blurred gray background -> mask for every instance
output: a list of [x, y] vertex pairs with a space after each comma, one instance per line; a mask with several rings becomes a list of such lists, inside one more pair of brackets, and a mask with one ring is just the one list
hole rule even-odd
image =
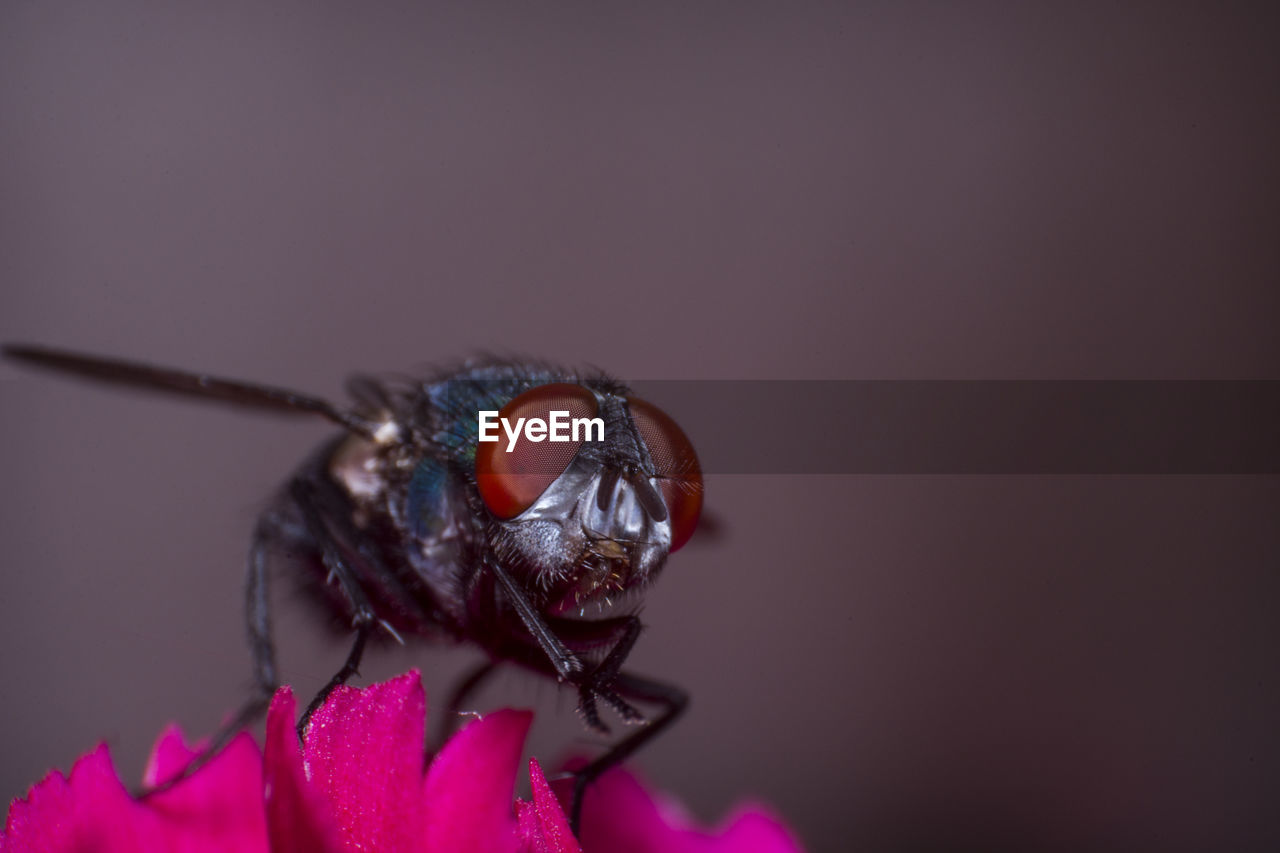
[[[350, 3], [8, 3], [0, 11], [0, 340], [36, 341], [256, 379], [338, 397], [349, 371], [402, 371], [491, 349], [601, 366], [624, 378], [1279, 378], [1280, 256], [1280, 18], [1272, 4], [651, 4], [633, 5]], [[690, 715], [637, 761], [653, 782], [711, 820], [746, 796], [770, 801], [813, 849], [1273, 849], [1277, 843], [1280, 485], [1275, 477], [718, 476], [707, 487], [726, 536], [678, 553], [648, 601], [635, 667], [685, 684], [695, 695]], [[327, 426], [93, 388], [0, 365], [0, 706], [0, 795], [9, 798], [106, 738], [126, 780], [136, 780], [153, 738], [169, 720], [205, 734], [240, 701], [250, 676], [240, 613], [243, 558], [254, 516]], [[535, 705], [540, 711], [532, 748], [545, 758], [591, 741], [553, 687], [514, 673], [497, 680], [476, 705]], [[314, 691], [344, 655], [282, 594], [279, 630], [284, 677]], [[374, 656], [368, 679], [420, 665], [435, 700], [474, 653], [416, 648]], [[724, 430], [751, 413], [724, 412]]]

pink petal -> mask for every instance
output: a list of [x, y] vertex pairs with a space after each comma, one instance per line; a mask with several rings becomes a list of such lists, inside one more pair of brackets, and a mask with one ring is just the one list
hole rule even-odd
[[[674, 806], [660, 802], [650, 795], [634, 776], [621, 768], [606, 773], [588, 789], [584, 800], [581, 833], [582, 849], [588, 853], [797, 853], [803, 849], [779, 820], [758, 806], [744, 806], [717, 832], [706, 832], [693, 827]], [[563, 784], [556, 787], [562, 802], [567, 802], [572, 792], [572, 784]]]
[[516, 774], [525, 739], [532, 719], [532, 712], [503, 710], [472, 722], [450, 740], [431, 763], [423, 787], [423, 795], [426, 806], [426, 842], [422, 849], [440, 853], [514, 853], [519, 847], [512, 804]]
[[6, 822], [5, 849], [13, 851], [71, 851], [90, 850], [105, 853], [159, 848], [164, 842], [155, 821], [147, 821], [143, 809], [133, 802], [119, 781], [111, 762], [107, 747], [104, 743], [77, 761], [68, 779], [56, 769], [31, 789], [27, 797], [13, 802]]
[[423, 811], [420, 796], [424, 757], [425, 697], [418, 672], [414, 670], [394, 679], [362, 689], [339, 687], [313, 716], [303, 752], [311, 784], [323, 792], [329, 802], [347, 848], [366, 850], [408, 851], [421, 849]]
[[[257, 746], [248, 732], [242, 732], [205, 766], [169, 790], [154, 795], [140, 804], [158, 819], [171, 849], [189, 851], [267, 851], [265, 816], [262, 803], [262, 760]], [[180, 772], [200, 752], [185, 745], [181, 734], [175, 726], [164, 732], [154, 748], [144, 779], [148, 785], [159, 779], [167, 779]]]
[[720, 835], [718, 850], [755, 851], [763, 853], [799, 853], [804, 849], [779, 817], [763, 805], [750, 803], [739, 807], [731, 818], [726, 821]]
[[530, 758], [529, 768], [533, 801], [529, 802], [518, 800], [516, 806], [521, 837], [529, 846], [530, 853], [581, 853], [581, 849], [571, 831], [566, 817], [558, 801], [552, 792], [535, 758]]
[[155, 744], [143, 774], [143, 784], [148, 787], [152, 787], [177, 775], [195, 758], [199, 750], [186, 745], [180, 729], [176, 724], [170, 724], [162, 732]]
[[296, 733], [296, 702], [290, 688], [284, 686], [273, 696], [267, 718], [264, 754], [265, 799], [270, 846], [273, 853], [333, 853], [343, 849], [336, 823], [328, 810], [328, 803], [308, 782]]
[[[6, 851], [121, 851], [156, 850], [210, 853], [232, 849], [239, 851], [267, 851], [261, 802], [260, 763], [253, 740], [244, 734], [199, 772], [172, 789], [140, 802], [133, 799], [119, 781], [104, 744], [78, 761], [67, 779], [55, 771], [34, 787], [26, 799], [15, 801], [10, 810], [3, 845]], [[147, 779], [179, 772], [196, 753], [184, 745], [179, 731], [171, 727], [156, 745]]]

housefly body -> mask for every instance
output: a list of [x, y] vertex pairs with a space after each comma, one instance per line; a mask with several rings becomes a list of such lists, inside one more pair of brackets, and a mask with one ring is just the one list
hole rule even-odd
[[[642, 626], [627, 604], [658, 576], [669, 554], [687, 542], [699, 520], [703, 481], [693, 445], [670, 417], [616, 380], [541, 365], [492, 360], [475, 362], [420, 382], [355, 376], [347, 385], [354, 402], [349, 408], [288, 390], [34, 346], [5, 346], [5, 355], [20, 362], [111, 383], [215, 400], [245, 407], [319, 415], [344, 430], [305, 460], [255, 526], [248, 561], [245, 607], [256, 687], [242, 709], [188, 770], [190, 775], [263, 711], [278, 685], [268, 597], [268, 558], [287, 553], [317, 592], [320, 606], [350, 631], [351, 647], [344, 664], [308, 706], [297, 729], [305, 737], [310, 716], [334, 689], [355, 676], [368, 642], [377, 635], [428, 637], [472, 644], [485, 650], [488, 662], [461, 682], [449, 705], [453, 711], [501, 663], [515, 663], [575, 688], [584, 724], [607, 733], [599, 710], [606, 705], [627, 723], [645, 723], [577, 773], [571, 821], [576, 830], [584, 790], [602, 771], [626, 758], [672, 722], [688, 703], [682, 689], [622, 669]], [[551, 441], [545, 427], [558, 421], [586, 424]], [[647, 722], [635, 704], [655, 709]]]

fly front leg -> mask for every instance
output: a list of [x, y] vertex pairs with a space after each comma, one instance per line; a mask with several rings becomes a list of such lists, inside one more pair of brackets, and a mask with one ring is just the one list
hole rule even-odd
[[608, 733], [608, 728], [600, 720], [596, 705], [597, 697], [607, 702], [629, 724], [645, 722], [643, 716], [616, 692], [614, 683], [625, 660], [629, 655], [643, 627], [638, 617], [633, 615], [625, 618], [623, 622], [622, 634], [603, 661], [587, 674], [579, 685], [579, 711], [591, 727]]
[[621, 763], [671, 725], [687, 708], [689, 700], [687, 692], [675, 685], [624, 672], [618, 672], [612, 682], [614, 690], [623, 696], [638, 702], [660, 706], [663, 710], [645, 725], [617, 743], [608, 751], [575, 773], [574, 791], [569, 816], [571, 829], [575, 837], [579, 837], [583, 801], [589, 785], [609, 769]]
[[[689, 700], [688, 694], [677, 686], [624, 671], [616, 671], [608, 681], [607, 695], [617, 696], [619, 702], [631, 701], [659, 708], [658, 714], [646, 720], [639, 720], [642, 724], [596, 759], [575, 772], [573, 795], [569, 811], [570, 824], [575, 836], [579, 836], [579, 830], [583, 799], [590, 785], [609, 769], [621, 763], [670, 726], [687, 708]], [[599, 669], [624, 657], [629, 647], [624, 634], [624, 641], [619, 641]], [[529, 655], [518, 658], [519, 662], [545, 672], [546, 662], [534, 656], [531, 649]]]
[[498, 581], [522, 622], [545, 654], [559, 681], [574, 681], [585, 669], [580, 658], [575, 654], [554, 634], [529, 601], [524, 592], [504, 569], [494, 561], [488, 561], [487, 565]]
[[[641, 621], [635, 615], [596, 623], [620, 634], [600, 665], [587, 670], [580, 659], [548, 625], [508, 573], [493, 561], [489, 567], [527, 629], [537, 642], [545, 657], [536, 656], [532, 649], [514, 659], [544, 672], [549, 664], [559, 681], [573, 683], [579, 690], [580, 710], [589, 727], [608, 733], [597, 712], [597, 699], [607, 702], [628, 722], [645, 724], [576, 773], [573, 799], [570, 810], [571, 829], [578, 836], [583, 798], [589, 785], [607, 770], [623, 761], [667, 728], [688, 706], [688, 694], [679, 687], [622, 671], [621, 666], [630, 653], [642, 629]], [[659, 714], [647, 722], [628, 700], [659, 706]]]
[[566, 646], [532, 605], [523, 591], [505, 570], [494, 561], [488, 565], [525, 626], [540, 647], [558, 680], [572, 684], [579, 690], [579, 710], [588, 726], [602, 733], [608, 734], [609, 729], [600, 718], [597, 707], [597, 699], [603, 700], [616, 710], [627, 722], [637, 722], [644, 718], [613, 689], [611, 683], [639, 635], [641, 624], [635, 616], [627, 618], [624, 633], [603, 662], [593, 669], [588, 670], [580, 657]]

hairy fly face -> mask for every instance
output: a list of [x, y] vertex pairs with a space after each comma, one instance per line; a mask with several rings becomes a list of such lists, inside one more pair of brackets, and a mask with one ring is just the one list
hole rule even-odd
[[493, 518], [487, 531], [487, 544], [495, 559], [516, 576], [546, 613], [566, 615], [609, 603], [613, 597], [640, 588], [656, 576], [669, 553], [684, 544], [696, 526], [702, 499], [702, 481], [695, 452], [679, 427], [659, 409], [639, 399], [576, 384], [558, 383], [535, 387], [510, 401], [499, 415], [509, 423], [566, 410], [574, 417], [597, 417], [604, 423], [601, 440], [517, 442], [510, 446], [497, 442], [479, 444], [476, 459], [477, 487]]

